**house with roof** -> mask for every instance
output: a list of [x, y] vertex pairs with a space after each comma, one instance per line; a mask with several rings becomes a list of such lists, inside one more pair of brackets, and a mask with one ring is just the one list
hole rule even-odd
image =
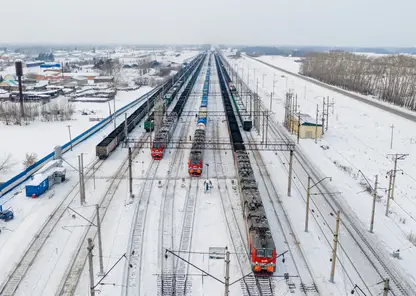
[[298, 133], [298, 127], [299, 129], [299, 137], [303, 139], [313, 139], [318, 138], [322, 136], [322, 124], [316, 122], [316, 118], [314, 118], [308, 114], [303, 113], [299, 113], [291, 116], [289, 124], [289, 127], [291, 127], [293, 133], [296, 134]]

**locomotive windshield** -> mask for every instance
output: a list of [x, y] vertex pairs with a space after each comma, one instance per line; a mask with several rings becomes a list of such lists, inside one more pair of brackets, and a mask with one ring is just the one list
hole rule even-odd
[[192, 158], [190, 162], [192, 165], [196, 165], [200, 164], [200, 160], [196, 158], [193, 158], [193, 160]]
[[256, 252], [256, 256], [259, 257], [267, 258], [271, 258], [273, 257], [272, 254], [272, 249], [257, 249]]

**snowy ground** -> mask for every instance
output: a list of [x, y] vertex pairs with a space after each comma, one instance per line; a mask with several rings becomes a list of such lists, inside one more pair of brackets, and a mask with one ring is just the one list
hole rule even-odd
[[[244, 79], [247, 81], [247, 72], [250, 71], [250, 88], [256, 89], [258, 80], [258, 87], [259, 93], [265, 105], [269, 107], [270, 99], [270, 94], [273, 90], [273, 80], [275, 79], [275, 95], [273, 99], [273, 106], [274, 118], [281, 123], [284, 115], [284, 94], [286, 90], [286, 78], [288, 88], [293, 89], [297, 96], [297, 101], [302, 113], [307, 113], [315, 117], [317, 103], [322, 111], [322, 96], [335, 98], [334, 112], [329, 107], [329, 129], [316, 145], [313, 140], [301, 140], [300, 145], [316, 166], [328, 176], [332, 176], [333, 182], [360, 219], [364, 229], [368, 229], [371, 211], [372, 198], [359, 183], [362, 179], [359, 170], [365, 174], [371, 184], [374, 184], [374, 175], [379, 174], [379, 188], [385, 188], [378, 191], [380, 197], [376, 206], [375, 229], [375, 235], [390, 254], [394, 250], [400, 249], [402, 260], [391, 259], [403, 267], [412, 278], [416, 277], [414, 266], [416, 258], [415, 248], [406, 237], [416, 230], [415, 212], [416, 208], [414, 177], [416, 171], [414, 155], [412, 153], [416, 141], [411, 131], [414, 123], [349, 98], [332, 91], [278, 71], [248, 58], [242, 58], [238, 60], [229, 60], [232, 65], [238, 64], [240, 76], [244, 67]], [[387, 186], [386, 172], [393, 169], [393, 163], [386, 154], [397, 153], [409, 153], [405, 160], [398, 162], [398, 168], [403, 169], [403, 175], [398, 172], [396, 181], [395, 198], [391, 203], [389, 217], [385, 217], [386, 194], [384, 190]], [[278, 57], [273, 62], [280, 67], [296, 70], [293, 61], [279, 63], [284, 58]], [[394, 134], [393, 149], [390, 149], [391, 124], [394, 124]], [[320, 146], [328, 146], [329, 150], [323, 150]]]
[[[65, 154], [64, 158], [68, 165], [64, 164], [67, 169], [67, 181], [63, 184], [55, 186], [42, 197], [35, 199], [24, 197], [24, 185], [3, 197], [1, 201], [4, 207], [12, 207], [16, 218], [6, 224], [1, 224], [2, 229], [0, 245], [0, 252], [5, 255], [1, 257], [1, 263], [4, 267], [1, 271], [0, 278], [2, 282], [8, 273], [19, 260], [36, 233], [40, 230], [49, 217], [61, 203], [66, 203], [75, 208], [79, 209], [79, 197], [77, 188], [78, 174], [71, 166], [77, 167], [77, 156], [83, 152], [84, 158], [84, 164], [89, 170], [96, 158], [95, 151], [95, 145], [107, 134], [113, 129], [113, 124], [110, 124], [101, 131]], [[72, 212], [67, 210], [61, 223], [62, 228], [55, 229], [56, 234], [52, 232], [52, 237], [60, 236], [47, 242], [46, 253], [43, 249], [40, 254], [55, 253], [54, 257], [49, 258], [50, 263], [56, 267], [48, 271], [40, 271], [41, 267], [36, 267], [36, 264], [43, 264], [41, 258], [34, 263], [38, 276], [33, 277], [29, 276], [23, 287], [32, 286], [34, 293], [41, 293], [50, 286], [45, 283], [49, 277], [59, 275], [64, 269], [58, 267], [65, 263], [61, 252], [68, 252], [78, 241], [69, 236], [73, 230], [77, 236], [83, 228], [71, 228], [77, 225], [86, 225], [82, 219], [71, 219]], [[96, 169], [96, 185], [91, 178], [86, 187], [88, 204], [93, 204], [103, 193], [108, 179], [119, 165], [120, 161], [125, 155], [125, 151], [120, 149], [112, 157]], [[143, 132], [142, 125], [138, 125], [138, 131]], [[124, 120], [123, 116], [117, 120], [117, 124]], [[87, 207], [85, 215], [91, 215]], [[129, 113], [138, 108], [140, 104], [134, 108]], [[9, 248], [12, 244], [15, 248]], [[35, 279], [36, 285], [32, 284]], [[59, 281], [53, 283], [58, 285]]]
[[[3, 139], [8, 139], [10, 140], [0, 141], [0, 160], [6, 157], [10, 154], [13, 157], [11, 161], [14, 165], [7, 170], [0, 172], [0, 181], [6, 181], [20, 172], [24, 169], [22, 163], [25, 158], [25, 153], [36, 153], [39, 159], [52, 152], [56, 145], [62, 145], [69, 141], [69, 137], [68, 124], [70, 127], [72, 139], [99, 122], [90, 120], [90, 118], [104, 118], [109, 116], [109, 103], [73, 103], [76, 111], [72, 120], [68, 121], [48, 122], [35, 121], [26, 126], [11, 125], [7, 126], [0, 122], [0, 130]], [[116, 96], [115, 101], [115, 106], [116, 110], [129, 103], [151, 90], [151, 87], [143, 87], [135, 91], [119, 91]], [[100, 139], [105, 136], [113, 127], [113, 125], [109, 125], [98, 133]], [[93, 110], [96, 114], [88, 115], [82, 115], [82, 110]], [[114, 100], [110, 100], [110, 105], [112, 111], [114, 108]], [[119, 124], [124, 120], [124, 116], [120, 116], [117, 122]], [[63, 98], [64, 102], [67, 99]]]

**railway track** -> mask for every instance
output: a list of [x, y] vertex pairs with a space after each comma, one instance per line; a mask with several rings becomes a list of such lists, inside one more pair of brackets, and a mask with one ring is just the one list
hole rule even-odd
[[[216, 176], [220, 197], [223, 212], [233, 248], [236, 256], [241, 273], [241, 278], [251, 272], [251, 266], [248, 249], [245, 240], [245, 236], [238, 225], [238, 220], [234, 208], [232, 199], [229, 193], [226, 181], [226, 175], [224, 171], [222, 156], [220, 150], [213, 150], [214, 162], [216, 165]], [[241, 289], [244, 296], [260, 296], [273, 295], [274, 287], [274, 279], [268, 278], [257, 278], [252, 275], [242, 278], [240, 282]], [[220, 118], [216, 118], [215, 128], [212, 124], [212, 132], [217, 142], [219, 138], [219, 132], [220, 128], [219, 126]], [[215, 101], [215, 110], [222, 110]]]
[[[174, 260], [173, 256], [164, 257], [165, 251], [167, 249], [172, 250], [174, 246], [174, 217], [175, 215], [174, 210], [176, 183], [185, 154], [183, 149], [175, 149], [172, 158], [172, 162], [169, 169], [169, 175], [167, 183], [168, 184], [174, 179], [173, 187], [168, 185], [164, 193], [161, 209], [160, 224], [162, 230], [159, 238], [161, 243], [160, 250], [160, 269], [161, 275], [158, 281], [158, 295], [162, 296], [169, 295], [174, 295], [175, 291], [175, 286], [176, 280], [174, 272]], [[193, 117], [187, 116], [185, 127], [181, 129], [180, 138], [182, 138], [189, 130]], [[174, 172], [175, 176], [173, 179], [171, 173]], [[179, 152], [179, 162], [177, 160]]]
[[[195, 217], [195, 210], [197, 202], [198, 193], [199, 189], [199, 178], [195, 177], [196, 178], [191, 177], [191, 180], [189, 185], [188, 192], [183, 210], [184, 214], [182, 229], [179, 246], [178, 250], [180, 251], [181, 255], [185, 260], [189, 261], [190, 257], [190, 253], [189, 252], [192, 244], [192, 240], [193, 228]], [[189, 266], [182, 260], [176, 260], [176, 263], [174, 267], [174, 294], [166, 294], [169, 295], [184, 296], [189, 294], [191, 291], [191, 283], [188, 279], [187, 273], [188, 275]]]
[[[354, 241], [359, 249], [368, 260], [381, 279], [390, 278], [390, 290], [393, 295], [406, 295], [404, 296], [416, 295], [416, 290], [415, 286], [409, 283], [404, 272], [397, 267], [395, 265], [380, 246], [379, 242], [369, 234], [362, 229], [359, 218], [354, 214], [352, 210], [340, 194], [328, 194], [334, 191], [325, 184], [321, 183], [316, 186], [322, 197], [331, 210], [334, 212], [340, 208], [342, 214], [341, 225]], [[305, 173], [306, 173], [314, 179], [318, 180], [323, 178], [322, 173], [316, 169], [312, 163], [305, 157], [299, 148], [300, 153], [295, 153], [295, 158]], [[283, 127], [274, 123], [269, 123], [269, 127], [272, 133], [276, 136], [282, 139], [288, 140], [290, 139]]]
[[[88, 253], [85, 243], [87, 238], [95, 239], [97, 234], [97, 228], [90, 225], [86, 227], [72, 261], [72, 263], [66, 273], [65, 279], [61, 285], [57, 295], [64, 296], [68, 296], [74, 294], [86, 261]], [[128, 171], [128, 156], [123, 161], [116, 173], [103, 197], [99, 202], [100, 214], [101, 221], [103, 221], [105, 217], [110, 204], [122, 180]], [[135, 147], [132, 152], [132, 160], [138, 155], [143, 144], [139, 147]], [[96, 212], [92, 215], [94, 216], [90, 217], [90, 221], [95, 221], [96, 217]], [[149, 135], [145, 134], [143, 141], [148, 141]]]
[[[14, 296], [19, 285], [32, 265], [43, 246], [49, 237], [53, 230], [55, 230], [58, 223], [74, 199], [78, 197], [79, 189], [79, 182], [77, 182], [71, 189], [69, 193], [65, 196], [61, 203], [57, 206], [48, 219], [41, 228], [39, 232], [35, 235], [22, 257], [14, 267], [6, 279], [0, 287], [0, 295], [5, 296]], [[103, 160], [96, 159], [90, 167], [89, 167], [85, 173], [85, 184], [91, 179], [94, 172], [100, 168], [104, 162]]]
[[129, 262], [126, 267], [126, 272], [125, 279], [126, 285], [124, 291], [124, 295], [139, 295], [140, 288], [139, 284], [141, 279], [141, 264], [143, 252], [143, 240], [148, 206], [151, 193], [154, 182], [154, 178], [161, 162], [152, 160], [151, 164], [147, 172], [148, 177], [143, 185], [139, 194], [140, 199], [135, 208], [134, 219], [132, 230], [129, 241], [131, 242], [129, 248]]
[[[286, 211], [275, 188], [259, 150], [254, 150], [251, 155], [252, 155], [258, 168], [259, 173], [267, 193], [268, 200], [272, 207], [280, 227], [284, 240], [287, 244], [295, 268], [300, 280], [300, 290], [306, 295], [319, 295], [318, 289], [314, 281], [310, 265], [307, 260], [293, 228], [292, 224]], [[252, 141], [254, 141], [252, 134], [249, 134]], [[287, 285], [291, 285], [290, 281]]]
[[[199, 188], [199, 178], [193, 178], [190, 183], [184, 209], [184, 218], [180, 242], [179, 250], [182, 255], [182, 257], [189, 261], [190, 253], [189, 253], [192, 241], [193, 228], [195, 217], [195, 208], [196, 206]], [[176, 296], [183, 296], [187, 295], [186, 293], [190, 292], [191, 284], [188, 280], [187, 273], [189, 266], [182, 260], [177, 261], [174, 269], [175, 273], [175, 287], [174, 291]]]
[[[123, 295], [140, 295], [141, 291], [140, 284], [142, 280], [142, 272], [143, 266], [142, 262], [143, 258], [143, 239], [144, 237], [149, 203], [153, 185], [158, 168], [162, 160], [159, 161], [153, 161], [149, 170], [149, 176], [141, 190], [140, 194], [141, 198], [136, 207], [135, 213], [134, 215], [135, 219], [132, 226], [132, 230], [130, 240], [131, 243], [129, 247], [129, 259], [125, 269], [124, 282], [127, 284], [123, 288]], [[173, 160], [172, 165], [173, 165], [175, 160]], [[162, 241], [163, 239], [163, 232], [162, 234]], [[194, 72], [191, 77], [195, 74]], [[198, 71], [198, 69], [194, 71]], [[173, 237], [172, 242], [173, 244]]]

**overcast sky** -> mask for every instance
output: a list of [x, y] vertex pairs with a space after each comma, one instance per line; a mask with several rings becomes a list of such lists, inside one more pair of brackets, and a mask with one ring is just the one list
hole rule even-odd
[[416, 46], [416, 0], [398, 0], [394, 1], [378, 0], [206, 0], [44, 0], [20, 0], [18, 1], [1, 1], [0, 12], [2, 28], [0, 36], [0, 42], [57, 43], [144, 43], [173, 44], [188, 43], [288, 45], [376, 46]]

